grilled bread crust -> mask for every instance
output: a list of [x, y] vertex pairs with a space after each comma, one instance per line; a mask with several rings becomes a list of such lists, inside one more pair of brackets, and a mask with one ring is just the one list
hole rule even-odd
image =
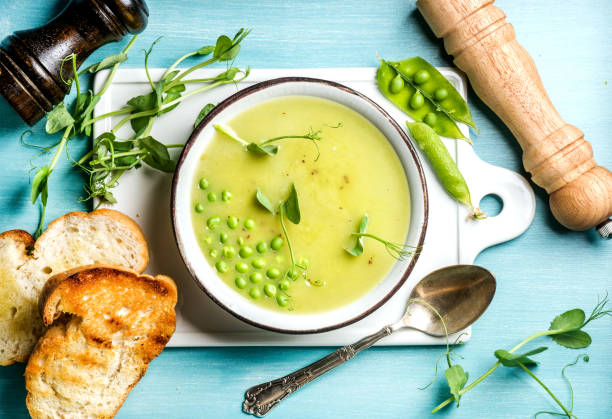
[[48, 279], [54, 274], [76, 267], [93, 264], [108, 264], [122, 266], [142, 273], [148, 264], [148, 245], [140, 228], [131, 218], [117, 211], [106, 209], [101, 209], [89, 213], [71, 212], [53, 221], [45, 232], [35, 241], [31, 235], [21, 230], [12, 230], [0, 234], [0, 365], [7, 365], [17, 362], [26, 362], [33, 348], [44, 329], [37, 307], [41, 290]]
[[131, 390], [145, 373], [150, 362], [161, 353], [174, 332], [176, 324], [175, 307], [177, 300], [177, 288], [172, 279], [162, 275], [152, 277], [114, 266], [94, 265], [66, 271], [53, 277], [45, 284], [40, 301], [41, 316], [48, 329], [38, 342], [27, 364], [25, 375], [27, 394], [26, 403], [32, 418], [111, 418], [116, 414]]

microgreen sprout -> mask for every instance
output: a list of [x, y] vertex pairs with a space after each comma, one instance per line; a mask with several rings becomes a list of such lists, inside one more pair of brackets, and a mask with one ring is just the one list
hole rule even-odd
[[[245, 146], [246, 150], [254, 154], [264, 156], [273, 156], [277, 154], [279, 150], [279, 146], [273, 143], [286, 139], [304, 139], [312, 142], [316, 149], [317, 153], [315, 160], [317, 162], [320, 156], [320, 151], [318, 143], [322, 138], [323, 129], [315, 131], [311, 128], [309, 130], [306, 134], [300, 135], [284, 135], [264, 140], [258, 143], [254, 142], [249, 142], [243, 139], [229, 126], [223, 123], [218, 123], [213, 125], [216, 130], [237, 142]], [[326, 125], [330, 128], [339, 128], [343, 126], [341, 122], [334, 126]]]
[[360, 222], [359, 231], [356, 233], [351, 233], [351, 236], [358, 238], [353, 249], [346, 249], [344, 250], [353, 256], [358, 256], [362, 254], [364, 249], [363, 246], [363, 238], [371, 238], [383, 244], [388, 254], [395, 259], [401, 261], [406, 260], [412, 256], [418, 249], [417, 247], [391, 242], [381, 238], [380, 237], [366, 232], [369, 220], [368, 214], [365, 214]]
[[[572, 413], [573, 403], [573, 390], [565, 374], [566, 368], [577, 363], [578, 359], [573, 363], [568, 364], [561, 373], [570, 387], [571, 401], [569, 410], [536, 375], [526, 366], [538, 363], [529, 357], [549, 349], [545, 347], [540, 347], [521, 354], [515, 352], [532, 340], [545, 336], [549, 336], [559, 345], [568, 348], [575, 349], [588, 347], [592, 341], [590, 335], [582, 329], [592, 321], [607, 316], [612, 316], [612, 310], [606, 310], [606, 306], [609, 301], [607, 292], [604, 298], [599, 299], [588, 318], [582, 309], [575, 309], [567, 311], [554, 318], [548, 330], [542, 331], [529, 336], [510, 350], [498, 349], [494, 354], [497, 359], [496, 363], [486, 372], [467, 386], [467, 372], [465, 383], [462, 378], [457, 380], [452, 373], [447, 379], [452, 396], [434, 408], [431, 413], [436, 412], [449, 404], [454, 400], [458, 403], [461, 396], [473, 388], [489, 376], [500, 366], [521, 368], [541, 386], [551, 397], [564, 413], [550, 412], [539, 412], [559, 415], [571, 418], [577, 417]], [[588, 357], [581, 355], [587, 363]], [[461, 388], [457, 389], [462, 381]]]
[[[112, 203], [117, 202], [111, 191], [118, 183], [120, 177], [127, 171], [141, 167], [143, 163], [155, 169], [167, 172], [173, 171], [176, 164], [169, 155], [168, 149], [183, 146], [179, 144], [166, 145], [150, 136], [155, 118], [174, 109], [185, 99], [227, 83], [237, 83], [249, 75], [249, 69], [244, 70], [231, 66], [240, 49], [240, 43], [251, 31], [240, 29], [232, 39], [224, 35], [220, 36], [214, 46], [206, 46], [184, 55], [173, 63], [158, 82], [152, 80], [147, 62], [159, 37], [145, 53], [145, 72], [151, 88], [151, 92], [130, 99], [124, 108], [93, 117], [93, 109], [108, 89], [120, 64], [127, 60], [129, 51], [137, 39], [137, 35], [132, 37], [121, 53], [109, 56], [77, 73], [77, 55], [72, 53], [62, 59], [60, 77], [64, 83], [75, 86], [76, 98], [70, 108], [63, 102], [58, 103], [48, 114], [45, 128], [48, 135], [64, 131], [61, 139], [51, 146], [45, 147], [27, 143], [21, 138], [24, 145], [40, 149], [42, 153], [56, 149], [50, 164], [38, 168], [33, 178], [31, 188], [31, 199], [33, 204], [40, 198], [42, 209], [39, 225], [35, 235], [39, 235], [42, 231], [48, 195], [48, 182], [63, 150], [69, 155], [67, 145], [71, 139], [80, 136], [90, 136], [95, 122], [111, 117], [124, 116], [110, 131], [102, 134], [93, 140], [93, 149], [73, 163], [88, 174], [89, 179], [84, 188], [86, 193], [82, 200], [95, 198]], [[105, 69], [110, 69], [102, 88], [98, 92], [82, 91], [79, 76], [88, 73], [96, 73]], [[228, 62], [228, 69], [211, 78], [185, 79], [193, 71], [216, 62]], [[212, 57], [185, 70], [176, 70], [177, 66], [189, 57], [211, 55]], [[135, 135], [121, 140], [117, 138], [117, 131], [129, 121]], [[63, 66], [70, 63], [72, 70], [72, 78], [64, 77]], [[198, 83], [206, 85], [186, 92], [186, 84]], [[199, 115], [200, 120], [215, 106], [207, 105]]]
[[[287, 198], [279, 203], [277, 207], [272, 204], [270, 199], [258, 188], [256, 192], [256, 200], [260, 205], [274, 215], [278, 214], [282, 231], [286, 241], [290, 256], [291, 264], [285, 273], [284, 278], [289, 277], [294, 280], [296, 276], [291, 273], [297, 270], [305, 271], [307, 266], [296, 261], [291, 241], [287, 231], [286, 226], [284, 221], [285, 217], [294, 224], [299, 224], [301, 220], [297, 191], [294, 184], [292, 184]], [[313, 283], [313, 285], [319, 286], [323, 283]]]

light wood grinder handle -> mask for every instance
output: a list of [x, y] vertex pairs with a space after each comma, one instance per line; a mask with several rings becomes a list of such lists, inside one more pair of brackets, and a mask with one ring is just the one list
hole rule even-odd
[[608, 220], [612, 213], [612, 173], [595, 163], [591, 146], [579, 129], [563, 120], [553, 106], [544, 88], [532, 58], [516, 40], [513, 26], [505, 21], [505, 13], [493, 4], [494, 0], [417, 0], [417, 6], [437, 37], [443, 38], [446, 51], [453, 56], [455, 65], [466, 73], [475, 92], [503, 121], [510, 129], [523, 149], [523, 163], [526, 170], [531, 173], [532, 180], [547, 191], [550, 196], [549, 202], [552, 213], [561, 224], [572, 230], [584, 230], [596, 226], [602, 236], [612, 236], [612, 221]]

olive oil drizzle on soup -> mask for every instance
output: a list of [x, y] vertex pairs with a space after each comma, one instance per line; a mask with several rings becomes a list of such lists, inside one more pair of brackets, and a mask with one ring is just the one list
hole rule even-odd
[[[356, 232], [364, 213], [369, 215], [368, 231], [391, 242], [404, 243], [408, 228], [410, 216], [409, 190], [403, 167], [392, 147], [378, 129], [362, 116], [347, 107], [325, 99], [302, 96], [291, 96], [263, 102], [224, 122], [233, 128], [239, 136], [249, 142], [260, 142], [266, 139], [286, 135], [302, 135], [310, 130], [322, 129], [322, 138], [319, 142], [320, 156], [316, 162], [317, 151], [310, 140], [288, 139], [277, 142], [279, 150], [276, 156], [260, 156], [247, 152], [244, 146], [217, 132], [201, 157], [194, 177], [191, 197], [194, 229], [203, 253], [222, 279], [242, 296], [265, 308], [302, 314], [328, 311], [347, 304], [363, 296], [383, 279], [395, 262], [380, 243], [364, 238], [364, 253], [357, 257], [349, 255], [344, 249], [353, 247], [356, 239], [350, 234]], [[291, 264], [287, 243], [283, 236], [278, 215], [273, 215], [256, 202], [255, 194], [258, 187], [278, 208], [278, 203], [286, 198], [293, 182], [297, 190], [302, 220], [297, 226], [284, 219], [297, 261], [308, 267], [293, 280], [285, 275]]]

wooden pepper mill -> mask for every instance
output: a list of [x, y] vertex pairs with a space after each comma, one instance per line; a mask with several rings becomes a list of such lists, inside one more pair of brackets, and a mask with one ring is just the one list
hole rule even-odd
[[551, 211], [557, 220], [566, 227], [573, 230], [585, 230], [595, 226], [602, 237], [612, 238], [612, 173], [595, 163], [591, 146], [579, 129], [565, 122], [556, 111], [544, 88], [532, 58], [516, 40], [513, 26], [505, 21], [505, 12], [493, 5], [494, 0], [417, 0], [417, 6], [437, 37], [443, 38], [446, 51], [453, 56], [455, 65], [466, 73], [475, 92], [503, 121], [510, 129], [523, 149], [523, 163], [526, 170], [531, 173], [533, 181], [548, 192]]
[[72, 65], [62, 65], [62, 59], [72, 53], [77, 54], [77, 67], [96, 49], [107, 43], [119, 40], [128, 33], [140, 33], [146, 26], [149, 12], [144, 0], [74, 0], [69, 2], [62, 12], [47, 24], [37, 28], [16, 32], [3, 40], [0, 46], [0, 93], [29, 126], [39, 120], [58, 103], [62, 101], [70, 86], [63, 82], [60, 73], [60, 68], [65, 81], [73, 77]]

